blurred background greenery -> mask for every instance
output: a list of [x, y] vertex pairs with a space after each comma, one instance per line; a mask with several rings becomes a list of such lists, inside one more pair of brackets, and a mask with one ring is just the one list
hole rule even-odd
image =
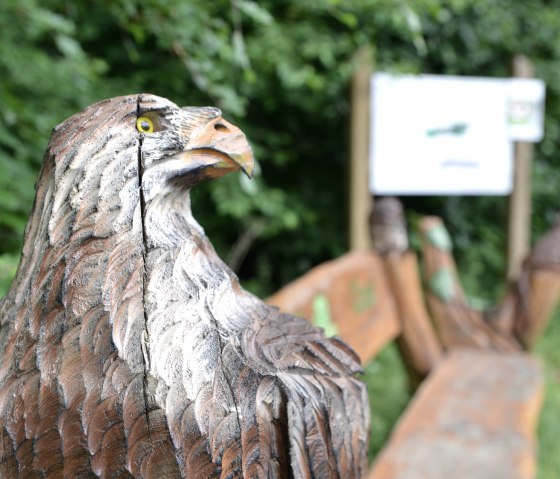
[[[560, 117], [560, 0], [97, 0], [1, 0], [0, 9], [0, 296], [6, 290], [17, 264], [25, 224], [34, 194], [33, 186], [51, 128], [93, 101], [122, 94], [150, 92], [169, 98], [180, 105], [216, 105], [249, 136], [261, 168], [256, 181], [249, 183], [234, 175], [194, 192], [194, 212], [222, 256], [235, 265], [244, 284], [263, 297], [318, 263], [343, 253], [347, 246], [345, 225], [349, 103], [348, 94], [354, 52], [363, 45], [375, 46], [377, 70], [508, 77], [513, 54], [525, 54], [534, 62], [537, 74], [547, 82], [546, 136], [537, 146], [533, 175], [533, 240], [551, 224], [558, 208]], [[403, 199], [412, 223], [422, 214], [442, 215], [454, 239], [456, 256], [466, 289], [472, 297], [484, 302], [494, 302], [504, 289], [504, 260], [507, 199], [498, 197], [411, 197]], [[548, 335], [539, 347], [549, 369], [549, 397], [560, 404], [558, 343], [559, 327], [556, 336]], [[368, 369], [368, 377], [382, 389], [389, 389], [399, 363], [390, 351]], [[545, 452], [547, 468], [540, 477], [560, 477], [558, 449]], [[404, 390], [397, 383], [394, 404], [397, 412], [407, 402]], [[549, 424], [555, 415], [544, 412]], [[557, 435], [559, 428], [543, 435]]]

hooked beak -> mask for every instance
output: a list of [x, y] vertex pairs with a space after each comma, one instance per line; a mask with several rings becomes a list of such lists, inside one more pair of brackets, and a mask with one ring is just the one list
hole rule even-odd
[[250, 178], [254, 175], [255, 163], [251, 148], [244, 134], [240, 129], [226, 121], [221, 116], [213, 119], [203, 126], [193, 132], [185, 150], [177, 156], [191, 165], [189, 166], [199, 169], [205, 178], [212, 179], [220, 177], [234, 171], [242, 170]]

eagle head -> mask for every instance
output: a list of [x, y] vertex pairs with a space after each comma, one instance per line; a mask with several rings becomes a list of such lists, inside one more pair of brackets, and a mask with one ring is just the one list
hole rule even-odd
[[128, 231], [132, 226], [135, 231], [145, 228], [138, 224], [146, 217], [151, 201], [157, 199], [160, 205], [151, 209], [157, 212], [161, 207], [161, 200], [180, 196], [184, 202], [183, 213], [190, 213], [190, 202], [185, 191], [203, 181], [220, 177], [230, 172], [241, 170], [251, 178], [255, 166], [253, 154], [245, 136], [238, 128], [223, 119], [219, 109], [211, 107], [193, 107], [181, 108], [169, 100], [150, 94], [138, 94], [108, 99], [94, 104], [63, 122], [54, 129], [46, 153], [38, 183], [35, 203], [28, 229], [38, 227], [43, 229], [26, 233], [26, 237], [48, 237], [52, 245], [79, 241], [80, 237], [106, 237]]
[[241, 170], [251, 178], [254, 170], [254, 159], [249, 145], [244, 134], [235, 126], [223, 119], [219, 109], [211, 107], [192, 107], [180, 108], [170, 101], [151, 95], [139, 95], [136, 116], [132, 123], [139, 134], [139, 149], [141, 153], [142, 183], [145, 198], [148, 202], [167, 185], [190, 187], [204, 180], [217, 178], [233, 171]]

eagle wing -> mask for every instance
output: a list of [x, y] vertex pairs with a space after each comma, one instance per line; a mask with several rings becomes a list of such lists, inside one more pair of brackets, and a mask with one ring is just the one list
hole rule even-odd
[[[358, 358], [349, 347], [337, 338], [327, 339], [320, 330], [299, 317], [279, 313], [273, 308], [269, 308], [266, 321], [259, 322], [257, 326], [244, 332], [241, 344], [243, 356], [251, 366], [263, 390], [270, 391], [266, 397], [282, 397], [282, 406], [286, 409], [290, 460], [294, 477], [347, 478], [359, 478], [365, 473], [368, 438], [369, 408], [365, 386], [353, 376], [361, 370]], [[259, 401], [256, 401], [255, 422], [263, 421], [270, 410], [261, 411]], [[251, 395], [240, 394], [243, 399]]]
[[[185, 401], [188, 394], [183, 388], [184, 381], [175, 383], [167, 394], [167, 418], [172, 436], [188, 477], [223, 479], [237, 477], [260, 479], [312, 478], [345, 479], [359, 478], [365, 475], [368, 438], [369, 410], [365, 386], [353, 376], [361, 370], [357, 357], [341, 340], [325, 338], [322, 332], [301, 318], [283, 314], [259, 301], [257, 302], [259, 320], [251, 327], [244, 329], [240, 335], [220, 338], [216, 331], [205, 330], [206, 344], [214, 343], [212, 374], [196, 389], [197, 395], [193, 402]], [[208, 360], [208, 349], [200, 356], [200, 361]]]

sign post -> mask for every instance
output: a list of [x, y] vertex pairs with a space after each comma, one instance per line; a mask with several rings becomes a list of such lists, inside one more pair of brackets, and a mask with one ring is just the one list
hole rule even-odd
[[369, 250], [371, 242], [368, 223], [371, 206], [371, 197], [368, 186], [369, 111], [370, 87], [370, 78], [373, 70], [372, 53], [371, 47], [366, 46], [358, 50], [354, 59], [357, 66], [353, 76], [351, 89], [350, 152], [349, 223], [349, 241], [351, 250]]
[[[507, 247], [507, 281], [514, 281], [519, 277], [523, 261], [530, 251], [531, 209], [531, 175], [533, 151], [533, 144], [526, 141], [517, 141], [515, 147], [513, 190], [509, 198], [509, 209]], [[533, 78], [533, 66], [527, 57], [519, 55], [513, 58], [513, 76], [520, 78]], [[519, 108], [521, 117], [524, 110], [528, 110], [531, 106], [524, 108], [520, 104]]]

